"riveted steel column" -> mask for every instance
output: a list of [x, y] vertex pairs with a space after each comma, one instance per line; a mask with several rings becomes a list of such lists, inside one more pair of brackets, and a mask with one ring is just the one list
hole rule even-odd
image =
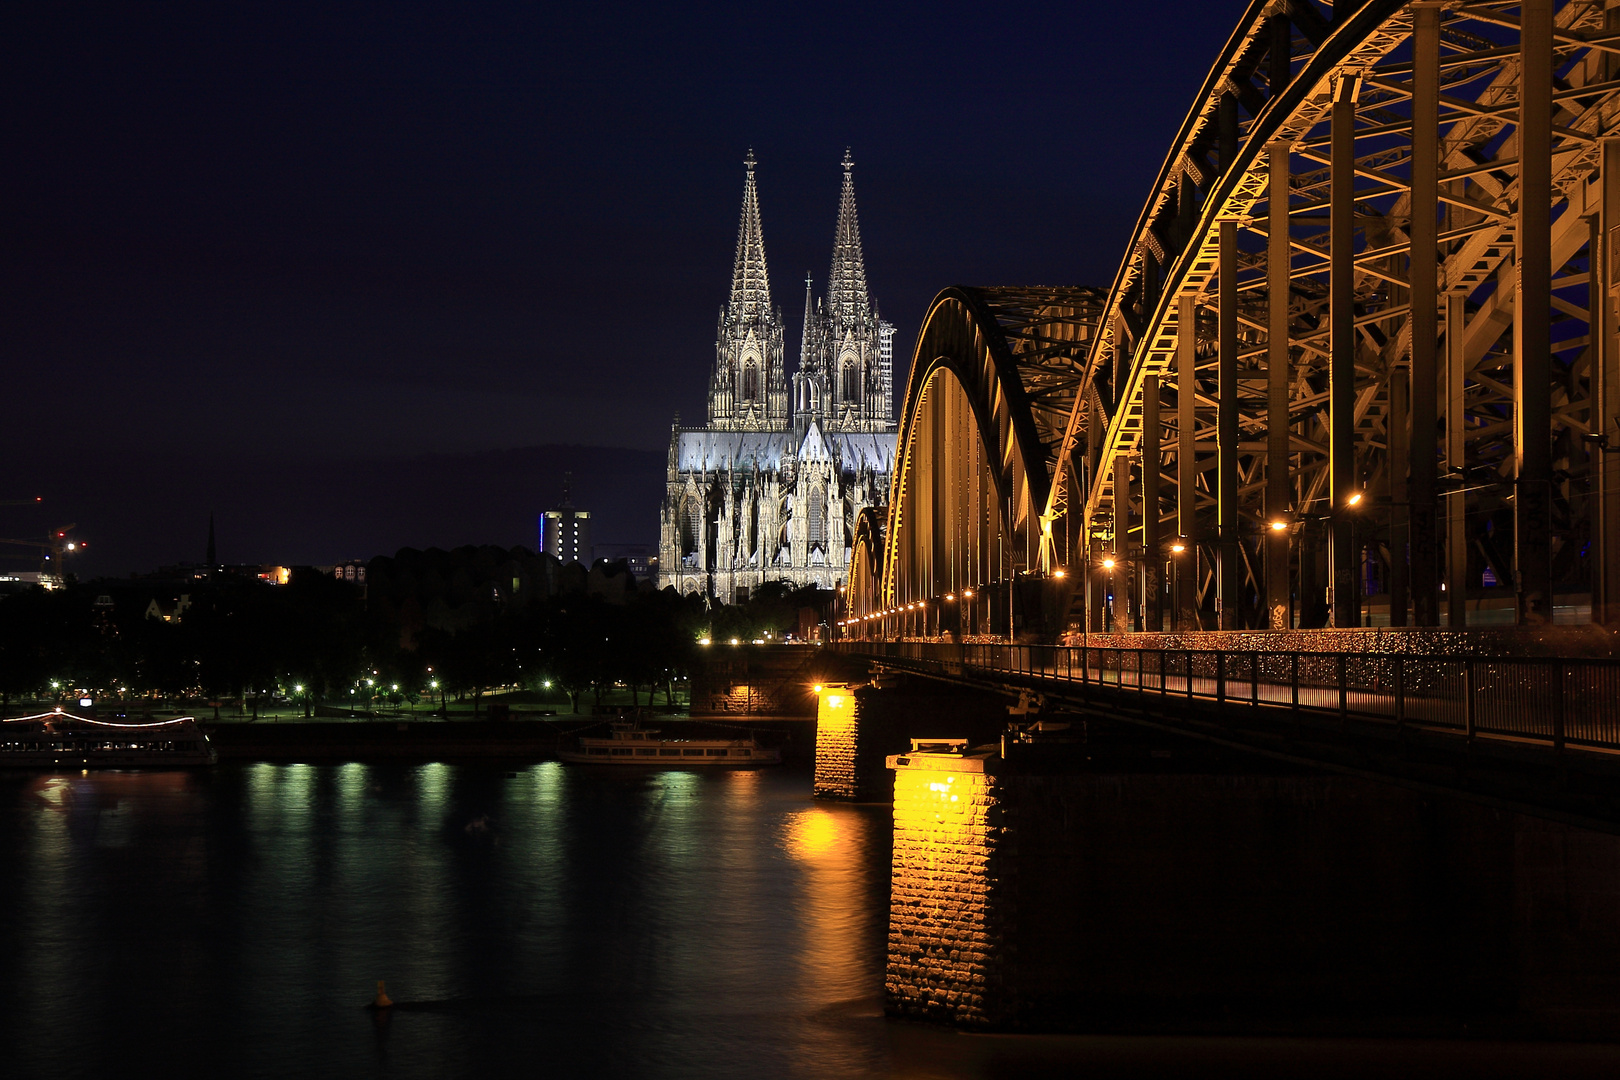
[[1551, 176], [1552, 0], [1526, 0], [1521, 6], [1521, 78], [1518, 126], [1520, 197], [1516, 224], [1517, 294], [1515, 308], [1515, 454], [1517, 481], [1515, 504], [1515, 560], [1520, 624], [1542, 624], [1552, 619], [1551, 566], [1551, 391], [1550, 318], [1551, 245], [1550, 234]]
[[[1289, 455], [1290, 420], [1289, 415], [1290, 379], [1289, 312], [1291, 254], [1289, 211], [1289, 141], [1279, 140], [1268, 145], [1269, 169], [1267, 270], [1268, 274], [1267, 443], [1265, 512], [1268, 523], [1287, 520], [1291, 514]], [[1269, 528], [1265, 529], [1264, 597], [1269, 629], [1290, 628], [1289, 563], [1289, 531]]]
[[[1086, 522], [1087, 534], [1084, 539], [1086, 554], [1085, 567], [1087, 626], [1088, 632], [1097, 633], [1105, 629], [1106, 582], [1099, 564], [1105, 552], [1099, 547], [1093, 527], [1096, 523], [1089, 518]], [[1088, 396], [1086, 406], [1087, 471], [1085, 489], [1090, 491], [1096, 485], [1099, 460], [1098, 447], [1102, 440], [1099, 412], [1094, 399]], [[1116, 327], [1115, 348], [1120, 349], [1123, 337], [1122, 328]]]
[[1440, 9], [1436, 3], [1414, 3], [1414, 54], [1410, 248], [1411, 366], [1409, 486], [1407, 491], [1412, 622], [1417, 626], [1436, 626], [1440, 620], [1437, 572], [1436, 470], [1437, 464], [1437, 294], [1439, 38]]
[[1157, 633], [1163, 629], [1163, 572], [1165, 557], [1160, 535], [1160, 466], [1162, 433], [1160, 411], [1159, 376], [1149, 375], [1144, 378], [1142, 413], [1143, 434], [1141, 439], [1142, 543], [1143, 554], [1141, 568], [1143, 630]]
[[1466, 602], [1468, 586], [1468, 547], [1465, 481], [1466, 458], [1465, 337], [1465, 295], [1454, 292], [1446, 294], [1446, 464], [1456, 489], [1447, 494], [1446, 559], [1446, 603], [1448, 628], [1466, 627]]
[[1238, 526], [1238, 474], [1239, 432], [1237, 359], [1236, 222], [1222, 220], [1219, 224], [1217, 426], [1217, 514], [1219, 543], [1217, 566], [1219, 625], [1220, 629], [1239, 629], [1242, 564]]
[[1597, 499], [1593, 548], [1594, 620], [1605, 625], [1620, 624], [1620, 340], [1617, 313], [1620, 309], [1620, 139], [1606, 139], [1602, 147], [1601, 249], [1591, 261], [1602, 273], [1601, 304], [1594, 305], [1592, 333], [1602, 343], [1592, 382], [1591, 431], [1604, 437], [1607, 448], [1594, 447]]
[[1353, 532], [1351, 497], [1356, 491], [1354, 450], [1355, 360], [1357, 345], [1354, 317], [1353, 209], [1354, 205], [1354, 105], [1360, 81], [1342, 77], [1335, 89], [1332, 118], [1330, 217], [1329, 468], [1330, 507], [1328, 568], [1331, 620], [1334, 627], [1360, 626], [1360, 604], [1356, 585], [1358, 557]]
[[1200, 629], [1197, 608], [1198, 536], [1196, 490], [1197, 468], [1195, 442], [1196, 408], [1196, 296], [1184, 294], [1178, 297], [1178, 319], [1176, 369], [1178, 438], [1177, 455], [1177, 527], [1185, 549], [1175, 557], [1176, 629], [1183, 631]]
[[1112, 546], [1115, 568], [1109, 580], [1114, 584], [1112, 601], [1109, 606], [1110, 630], [1117, 633], [1129, 632], [1132, 628], [1130, 614], [1132, 596], [1129, 541], [1131, 522], [1130, 476], [1131, 464], [1128, 454], [1120, 453], [1114, 457], [1112, 486], [1113, 538]]
[[1407, 423], [1411, 390], [1408, 370], [1396, 366], [1389, 374], [1389, 410], [1386, 420], [1386, 428], [1391, 492], [1389, 602], [1390, 626], [1403, 627], [1407, 625], [1408, 601], [1407, 557], [1410, 540], [1407, 515], [1408, 487], [1405, 466], [1408, 450], [1408, 436]]

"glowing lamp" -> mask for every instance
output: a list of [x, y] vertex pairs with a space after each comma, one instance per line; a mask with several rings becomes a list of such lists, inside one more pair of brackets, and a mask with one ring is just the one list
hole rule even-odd
[[1057, 568], [1052, 575], [1056, 578], [1059, 579], [1066, 577], [1066, 571], [1062, 568]]
[[1280, 520], [1275, 520], [1269, 523], [1270, 529], [1275, 532], [1279, 532], [1284, 531], [1287, 527], [1287, 522]]
[[1105, 558], [1102, 562], [1103, 569], [1111, 570], [1116, 566], [1114, 558]]
[[1358, 491], [1350, 495], [1347, 500], [1347, 505], [1353, 507], [1359, 504], [1362, 498], [1363, 493]]
[[974, 594], [971, 589], [965, 589], [962, 594], [964, 598], [971, 598]]
[[1172, 545], [1171, 551], [1175, 554], [1180, 554], [1185, 552], [1186, 548], [1184, 544], [1178, 542]]
[[823, 688], [822, 684], [815, 684], [813, 687], [813, 692], [818, 694], [822, 692]]

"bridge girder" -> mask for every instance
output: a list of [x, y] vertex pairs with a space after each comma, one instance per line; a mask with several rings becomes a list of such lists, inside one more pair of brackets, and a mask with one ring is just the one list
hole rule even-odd
[[[1620, 319], [1620, 5], [1604, 0], [1463, 3], [1458, 0], [1255, 0], [1224, 47], [1170, 148], [1109, 291], [949, 289], [932, 306], [913, 363], [881, 562], [867, 611], [893, 613], [967, 583], [1006, 583], [1008, 620], [1019, 575], [1084, 580], [1082, 626], [1095, 630], [1359, 624], [1364, 586], [1386, 592], [1391, 623], [1464, 625], [1466, 605], [1492, 582], [1506, 586], [1520, 622], [1550, 621], [1554, 591], [1590, 590], [1595, 620], [1620, 623], [1620, 455]], [[912, 620], [880, 633], [929, 632], [930, 623]]]
[[1047, 504], [1054, 457], [1073, 402], [1082, 387], [1085, 352], [1094, 336], [1103, 297], [1101, 290], [1080, 288], [954, 288], [947, 289], [934, 300], [919, 337], [902, 413], [901, 434], [885, 530], [868, 527], [869, 549], [857, 548], [857, 562], [866, 557], [879, 569], [870, 586], [851, 590], [851, 610], [868, 616], [994, 581], [1032, 566], [1038, 550], [1040, 513]]
[[[1334, 11], [1309, 3], [1253, 3], [1215, 64], [1166, 159], [1117, 274], [1056, 461], [1053, 492], [1067, 489], [1065, 472], [1090, 456], [1080, 528], [1058, 529], [1043, 564], [1095, 570], [1103, 552], [1134, 568], [1171, 569], [1170, 537], [1188, 549], [1181, 627], [1321, 624], [1316, 585], [1336, 598], [1335, 621], [1361, 618], [1355, 591], [1376, 559], [1395, 623], [1438, 623], [1443, 601], [1454, 626], [1483, 571], [1516, 585], [1521, 621], [1550, 620], [1553, 588], [1592, 587], [1598, 617], [1620, 615], [1620, 465], [1581, 437], [1615, 436], [1616, 372], [1611, 282], [1592, 237], [1620, 223], [1617, 170], [1603, 184], [1605, 141], [1620, 124], [1620, 20], [1601, 3], [1423, 4], [1370, 0]], [[1145, 390], [1151, 380], [1164, 400], [1156, 439], [1144, 439]], [[1151, 508], [1143, 508], [1144, 466], [1164, 480]], [[1180, 400], [1183, 352], [1191, 351], [1190, 410]], [[1432, 289], [1411, 270], [1433, 260]], [[1157, 461], [1143, 465], [1144, 442], [1157, 443]], [[1151, 552], [1141, 542], [1152, 531], [1167, 539]], [[1050, 499], [1049, 521], [1073, 511]], [[1324, 560], [1320, 532], [1340, 550]], [[1543, 197], [1520, 198], [1526, 182]], [[1145, 512], [1163, 527], [1143, 530]]]

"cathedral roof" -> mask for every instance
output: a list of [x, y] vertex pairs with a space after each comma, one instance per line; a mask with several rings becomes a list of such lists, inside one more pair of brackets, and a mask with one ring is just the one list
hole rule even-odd
[[853, 159], [847, 148], [843, 159], [844, 177], [835, 235], [833, 256], [828, 286], [827, 311], [836, 326], [868, 319], [871, 314], [852, 178]]
[[798, 457], [801, 462], [827, 461], [832, 457], [831, 453], [825, 442], [822, 432], [818, 423], [812, 420], [798, 451]]
[[700, 430], [683, 431], [678, 435], [677, 468], [683, 472], [751, 471], [754, 467], [767, 472], [778, 471], [784, 458], [792, 456], [804, 460], [836, 460], [842, 470], [869, 470], [887, 474], [892, 471], [898, 437], [893, 433], [825, 433], [813, 426], [802, 442], [810, 449], [812, 436], [816, 437], [819, 457], [813, 459], [800, 455], [793, 432], [763, 432]]
[[756, 162], [751, 148], [745, 161], [746, 171], [745, 187], [734, 266], [734, 273], [728, 313], [733, 321], [744, 321], [768, 316], [772, 313], [768, 276], [754, 169]]

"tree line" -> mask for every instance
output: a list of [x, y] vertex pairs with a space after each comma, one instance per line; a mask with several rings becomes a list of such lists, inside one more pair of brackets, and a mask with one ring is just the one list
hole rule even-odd
[[636, 583], [620, 566], [579, 567], [521, 549], [464, 548], [451, 552], [406, 550], [368, 563], [365, 584], [335, 578], [311, 568], [296, 568], [284, 586], [252, 578], [216, 576], [188, 582], [94, 581], [48, 591], [37, 587], [0, 598], [0, 705], [85, 690], [101, 697], [240, 700], [252, 708], [273, 697], [299, 702], [308, 716], [321, 703], [369, 707], [459, 696], [477, 699], [493, 688], [561, 689], [577, 710], [617, 686], [669, 702], [679, 681], [689, 676], [703, 640], [782, 638], [808, 620], [825, 618], [831, 594], [768, 583], [742, 605], [721, 605]]

